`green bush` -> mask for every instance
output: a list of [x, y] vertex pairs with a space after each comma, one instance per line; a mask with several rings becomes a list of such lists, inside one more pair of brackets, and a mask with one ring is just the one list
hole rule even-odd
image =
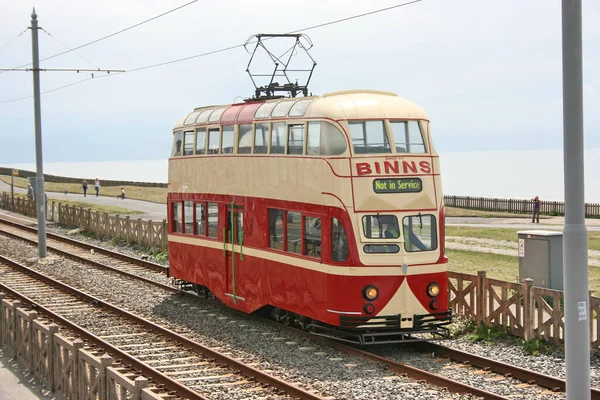
[[534, 339], [527, 341], [522, 341], [522, 346], [524, 350], [528, 353], [532, 355], [543, 354], [551, 354], [559, 352], [561, 349], [560, 347], [554, 344], [548, 342], [542, 339]]
[[507, 338], [509, 330], [507, 326], [502, 326], [498, 325], [489, 327], [482, 324], [477, 327], [475, 332], [467, 337], [468, 340], [474, 342], [484, 341], [491, 342], [502, 339]]

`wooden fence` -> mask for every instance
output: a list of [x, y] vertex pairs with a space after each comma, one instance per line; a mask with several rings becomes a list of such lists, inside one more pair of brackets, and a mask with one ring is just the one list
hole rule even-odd
[[[145, 246], [167, 248], [167, 224], [166, 220], [159, 222], [126, 216], [113, 215], [80, 207], [70, 206], [54, 201], [46, 202], [46, 219], [71, 228], [81, 228], [101, 236], [113, 238], [119, 237], [129, 242], [134, 242]], [[10, 210], [27, 216], [36, 217], [35, 203], [27, 198], [23, 197], [15, 197], [14, 208], [13, 210], [10, 197], [4, 192], [0, 201], [0, 208]]]
[[[521, 199], [504, 199], [494, 198], [455, 196], [444, 196], [444, 202], [446, 206], [453, 207], [480, 210], [489, 211], [504, 212], [520, 214], [533, 214], [533, 201]], [[540, 208], [540, 214], [545, 215], [564, 215], [564, 202], [552, 201], [541, 201]], [[600, 218], [600, 204], [596, 203], [586, 203], [585, 212], [585, 216], [589, 218]]]
[[[535, 339], [541, 339], [558, 344], [564, 344], [564, 301], [563, 292], [539, 287], [534, 287], [532, 279], [525, 279], [522, 284], [503, 281], [487, 278], [485, 271], [480, 271], [477, 275], [449, 272], [449, 303], [454, 313], [463, 314], [472, 318], [479, 324], [483, 324], [487, 326], [504, 326], [514, 335], [528, 340]], [[589, 300], [588, 315], [590, 326], [590, 334], [591, 352], [600, 355], [600, 298], [590, 296]]]
[[147, 378], [133, 374], [130, 370], [113, 366], [113, 359], [106, 354], [100, 356], [78, 339], [72, 340], [59, 334], [58, 325], [44, 323], [35, 311], [29, 311], [21, 307], [20, 302], [6, 299], [4, 294], [0, 292], [0, 344], [5, 355], [14, 359], [43, 383], [44, 387], [56, 395], [67, 400], [164, 400], [163, 396], [156, 393], [157, 388], [149, 388], [149, 382]]

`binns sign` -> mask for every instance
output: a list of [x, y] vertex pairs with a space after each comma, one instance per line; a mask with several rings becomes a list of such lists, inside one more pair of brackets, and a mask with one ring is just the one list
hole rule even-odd
[[359, 162], [355, 163], [357, 176], [374, 175], [395, 175], [418, 174], [430, 174], [432, 170], [430, 161], [416, 161], [394, 160], [384, 161]]

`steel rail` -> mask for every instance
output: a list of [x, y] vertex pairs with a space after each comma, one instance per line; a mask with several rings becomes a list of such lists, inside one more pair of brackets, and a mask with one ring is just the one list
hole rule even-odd
[[[430, 353], [434, 353], [438, 356], [448, 358], [459, 362], [468, 363], [479, 368], [485, 368], [497, 373], [512, 377], [528, 383], [533, 383], [546, 388], [557, 391], [566, 391], [566, 382], [560, 379], [529, 370], [516, 366], [482, 357], [433, 343], [421, 343], [416, 347], [422, 347], [424, 352]], [[591, 387], [591, 399], [600, 400], [600, 390]]]
[[[245, 375], [263, 383], [278, 389], [294, 397], [304, 400], [324, 400], [323, 398], [273, 376], [267, 374], [241, 362], [182, 336], [172, 331], [93, 296], [89, 295], [59, 281], [43, 275], [10, 259], [0, 255], [0, 261], [24, 272], [38, 279], [88, 301], [96, 306], [101, 306], [106, 309], [130, 319], [156, 333], [160, 334], [177, 341], [188, 348], [201, 354], [208, 358], [212, 358]], [[134, 361], [143, 373], [147, 374], [157, 382], [176, 386], [177, 390], [200, 399], [195, 391], [174, 381], [172, 382], [158, 371], [138, 361]], [[103, 344], [99, 347], [105, 346], [131, 360], [136, 360], [99, 338], [95, 338]], [[48, 310], [50, 314], [63, 321], [63, 318]], [[87, 336], [93, 334], [79, 328]], [[27, 302], [37, 304], [29, 298]]]

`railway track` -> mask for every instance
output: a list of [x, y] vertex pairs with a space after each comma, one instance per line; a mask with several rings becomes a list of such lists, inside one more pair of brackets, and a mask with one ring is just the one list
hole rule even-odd
[[[100, 299], [86, 294], [5, 257], [0, 255], [1, 290], [15, 297], [56, 321], [66, 325], [87, 340], [122, 359], [146, 376], [184, 398], [197, 399], [249, 399], [253, 398], [318, 400], [323, 398], [282, 380], [262, 372], [242, 360], [234, 359], [182, 336], [173, 331], [160, 326]], [[89, 329], [83, 329], [80, 325], [87, 325]]]
[[[418, 345], [423, 353], [434, 354], [440, 358], [447, 358], [463, 366], [467, 365], [478, 368], [485, 373], [494, 373], [502, 377], [511, 377], [531, 385], [537, 385], [555, 392], [565, 391], [565, 381], [511, 365], [483, 358], [435, 344], [434, 343]], [[347, 353], [369, 358], [386, 364], [390, 370], [402, 375], [406, 375], [419, 381], [425, 381], [441, 387], [445, 387], [454, 392], [467, 393], [486, 398], [505, 398], [488, 391], [479, 389], [470, 385], [447, 379], [440, 375], [427, 372], [393, 360], [388, 357], [383, 357], [319, 337], [304, 333], [312, 339]], [[139, 279], [149, 273], [149, 269], [153, 269], [153, 273], [161, 279], [150, 279], [150, 283], [172, 292], [179, 290], [158, 281], [166, 278], [164, 270], [154, 267], [158, 264], [151, 263], [119, 254], [119, 268], [111, 267], [117, 270], [123, 265], [124, 274]], [[105, 265], [97, 260], [90, 260], [88, 255], [93, 253], [89, 250], [98, 248], [83, 243], [80, 262], [90, 262], [90, 264], [98, 264], [97, 268], [105, 268]], [[80, 242], [54, 235], [51, 239], [63, 242], [65, 238], [69, 246], [78, 246]], [[20, 236], [18, 224], [13, 224], [10, 233], [14, 238]], [[74, 249], [61, 250], [72, 259], [76, 258]], [[600, 399], [600, 391], [592, 389], [592, 399]], [[227, 308], [228, 312], [234, 313], [249, 318], [246, 314], [237, 312]], [[35, 240], [30, 237], [28, 241], [34, 245]], [[275, 324], [282, 329], [286, 329], [285, 325]], [[35, 229], [29, 229], [31, 236], [35, 233]], [[3, 231], [9, 231], [4, 226], [0, 225]], [[107, 251], [109, 261], [111, 252]], [[104, 250], [95, 250], [97, 254]], [[144, 264], [149, 264], [146, 270]], [[293, 332], [300, 333], [295, 328]]]

